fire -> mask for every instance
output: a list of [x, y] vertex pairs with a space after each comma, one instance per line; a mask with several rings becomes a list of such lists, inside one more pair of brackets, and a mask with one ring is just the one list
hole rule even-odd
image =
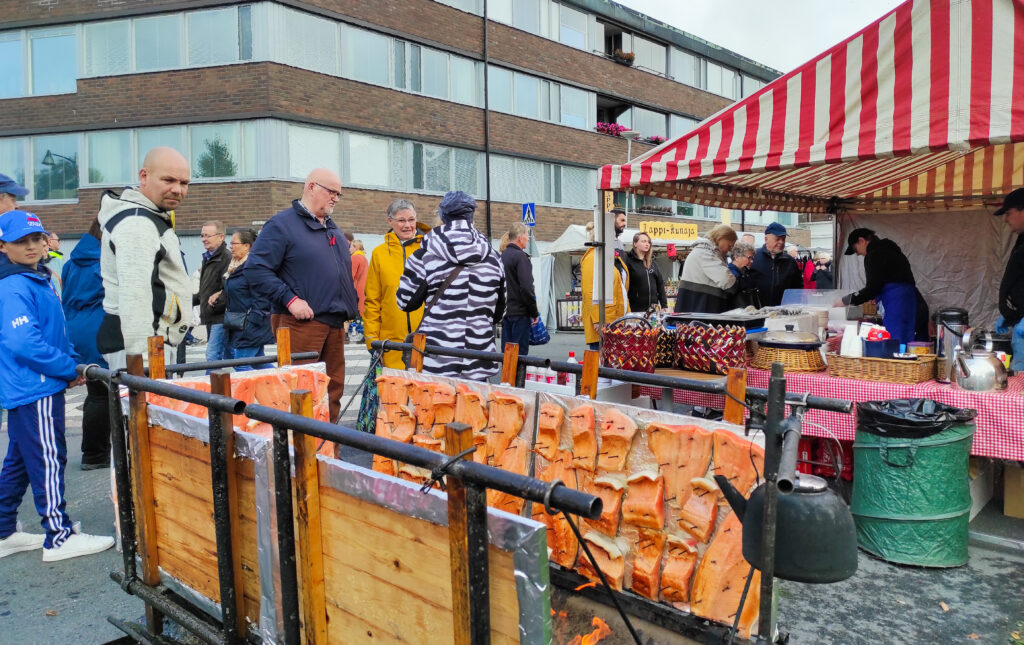
[[582, 637], [578, 635], [566, 645], [594, 645], [611, 634], [611, 630], [605, 621], [595, 616], [591, 622], [596, 628], [589, 634], [583, 635]]
[[591, 587], [596, 587], [598, 582], [594, 581], [593, 582], [585, 583], [580, 585], [574, 589], [574, 591], [578, 591]]

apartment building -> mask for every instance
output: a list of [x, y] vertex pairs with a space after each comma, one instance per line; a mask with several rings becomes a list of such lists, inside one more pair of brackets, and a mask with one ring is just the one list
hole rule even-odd
[[[102, 193], [134, 182], [145, 151], [160, 144], [177, 148], [190, 160], [194, 180], [187, 200], [177, 214], [177, 228], [186, 237], [196, 234], [204, 221], [220, 218], [230, 227], [258, 225], [299, 195], [301, 180], [312, 167], [337, 168], [346, 190], [334, 216], [343, 229], [369, 236], [385, 233], [384, 208], [395, 196], [411, 199], [427, 222], [445, 191], [460, 188], [479, 198], [478, 227], [485, 229], [488, 206], [494, 238], [520, 217], [523, 202], [537, 204], [537, 239], [552, 240], [569, 224], [587, 222], [596, 203], [596, 168], [646, 151], [661, 138], [679, 136], [710, 115], [779, 76], [776, 71], [607, 0], [487, 0], [487, 20], [483, 19], [483, 0], [333, 0], [234, 2], [162, 0], [0, 0], [0, 169], [32, 190], [24, 204], [65, 237], [75, 237], [87, 228]], [[697, 220], [703, 230], [720, 219], [717, 209], [638, 197], [628, 203], [649, 218]], [[796, 215], [745, 213], [749, 228], [776, 218], [791, 226], [797, 224]], [[610, 122], [637, 132], [637, 141], [602, 133]], [[616, 51], [634, 54], [632, 64], [618, 56]]]

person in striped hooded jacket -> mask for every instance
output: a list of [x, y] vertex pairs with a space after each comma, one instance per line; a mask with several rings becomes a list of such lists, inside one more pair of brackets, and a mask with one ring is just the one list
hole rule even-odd
[[[417, 332], [427, 335], [427, 345], [495, 352], [495, 325], [501, 321], [505, 308], [505, 273], [499, 256], [486, 237], [476, 230], [472, 224], [477, 202], [463, 191], [451, 191], [444, 196], [438, 209], [443, 224], [425, 235], [421, 246], [407, 261], [396, 295], [397, 305], [404, 311], [412, 311], [426, 304]], [[428, 355], [424, 358], [423, 371], [434, 374], [483, 381], [497, 372], [499, 365], [495, 362]]]

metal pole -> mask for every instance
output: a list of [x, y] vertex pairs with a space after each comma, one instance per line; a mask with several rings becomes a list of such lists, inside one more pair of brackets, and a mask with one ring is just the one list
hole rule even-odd
[[107, 380], [108, 390], [108, 407], [110, 422], [111, 442], [118, 508], [119, 530], [123, 556], [124, 580], [131, 581], [137, 579], [136, 558], [136, 532], [131, 492], [131, 482], [126, 441], [126, 428], [119, 393], [119, 385], [113, 377]]
[[483, 0], [483, 53], [484, 75], [483, 88], [484, 108], [483, 112], [484, 124], [485, 179], [485, 221], [487, 241], [490, 245], [492, 238], [491, 188], [490, 165], [490, 128], [489, 115], [490, 111], [489, 104], [489, 46], [488, 23], [488, 0]]
[[770, 643], [773, 637], [774, 625], [773, 607], [775, 546], [778, 492], [776, 484], [781, 453], [780, 438], [785, 410], [785, 393], [786, 383], [783, 366], [779, 363], [773, 363], [769, 383], [769, 392], [766, 413], [764, 474], [765, 482], [765, 497], [762, 524], [761, 565], [761, 589], [758, 630], [758, 643]]
[[486, 488], [471, 484], [465, 484], [465, 493], [467, 516], [467, 537], [469, 572], [470, 613], [471, 625], [471, 644], [476, 645], [488, 645], [491, 641], [489, 583], [489, 563], [487, 517]]
[[212, 409], [208, 409], [210, 464], [212, 486], [217, 565], [223, 630], [228, 642], [235, 643], [239, 638], [236, 611], [236, 593], [233, 564], [234, 560], [231, 536], [231, 513], [229, 504], [228, 459], [221, 414]]
[[273, 425], [273, 460], [274, 488], [277, 528], [281, 590], [282, 619], [284, 627], [284, 645], [300, 645], [299, 599], [292, 502], [291, 463], [289, 452], [288, 431], [284, 426]]

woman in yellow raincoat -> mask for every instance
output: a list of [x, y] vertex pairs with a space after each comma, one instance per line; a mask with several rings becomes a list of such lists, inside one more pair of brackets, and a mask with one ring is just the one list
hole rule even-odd
[[[395, 294], [404, 269], [405, 262], [420, 246], [424, 234], [430, 230], [429, 225], [418, 223], [413, 203], [403, 199], [396, 199], [387, 208], [387, 221], [391, 229], [386, 233], [384, 243], [376, 247], [372, 253], [365, 288], [365, 304], [363, 317], [365, 341], [368, 348], [373, 340], [389, 340], [402, 343], [408, 334], [413, 332], [419, 324], [423, 312], [422, 308], [407, 313], [398, 308]], [[384, 354], [382, 364], [387, 367], [405, 369], [401, 351], [389, 351]]]
[[[581, 261], [582, 317], [585, 336], [585, 341], [591, 350], [598, 350], [601, 338], [599, 326], [600, 318], [600, 309], [593, 302], [593, 290], [595, 255], [595, 246], [586, 251]], [[616, 250], [612, 284], [606, 286], [605, 323], [609, 323], [626, 314], [626, 295], [629, 285], [627, 268], [618, 250]], [[625, 213], [614, 212], [616, 236], [620, 235], [626, 224]], [[588, 237], [593, 241], [593, 223], [587, 223]], [[609, 212], [606, 216], [614, 214]]]

